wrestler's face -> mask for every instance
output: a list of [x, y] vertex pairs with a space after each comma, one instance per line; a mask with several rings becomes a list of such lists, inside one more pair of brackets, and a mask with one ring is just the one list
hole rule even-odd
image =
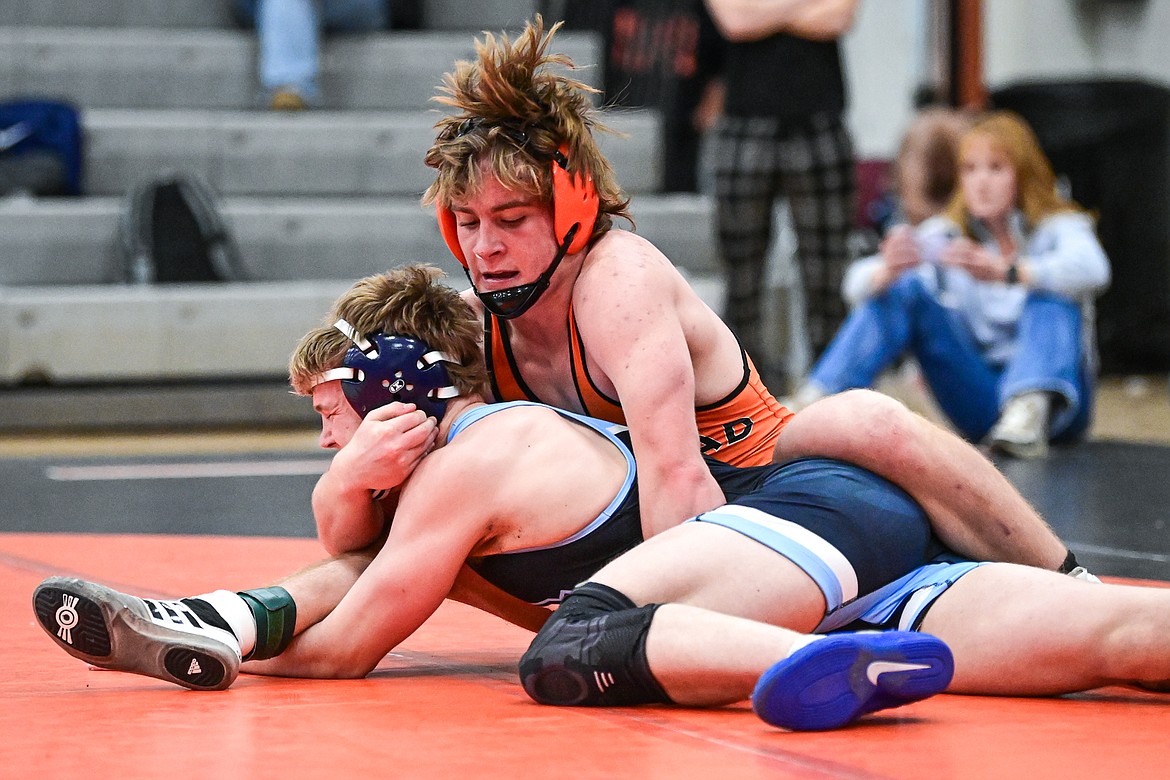
[[554, 236], [551, 205], [528, 193], [507, 189], [493, 176], [486, 174], [481, 188], [465, 199], [451, 203], [455, 215], [459, 244], [466, 258], [473, 283], [481, 293], [515, 287], [535, 281], [548, 267], [556, 254], [557, 246]]
[[967, 209], [973, 217], [986, 221], [996, 221], [1006, 218], [1014, 208], [1017, 194], [1016, 172], [1008, 155], [992, 143], [991, 139], [975, 136], [964, 145], [960, 160], [960, 184]]
[[319, 413], [322, 421], [322, 428], [318, 443], [321, 448], [338, 450], [348, 444], [362, 420], [347, 400], [342, 389], [342, 383], [339, 379], [324, 382], [315, 386], [312, 391], [313, 409]]

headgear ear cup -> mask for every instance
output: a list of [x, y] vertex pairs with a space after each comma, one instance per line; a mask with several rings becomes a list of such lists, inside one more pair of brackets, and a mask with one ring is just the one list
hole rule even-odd
[[[565, 254], [571, 255], [583, 250], [591, 238], [600, 207], [599, 198], [591, 178], [583, 171], [575, 176], [567, 172], [567, 146], [562, 145], [551, 165], [553, 192], [554, 232], [559, 245], [575, 223], [580, 226]], [[458, 239], [456, 214], [450, 209], [436, 204], [436, 211], [438, 224], [441, 235], [449, 249], [465, 268], [469, 265]]]
[[567, 169], [567, 146], [562, 145], [552, 165], [554, 220], [554, 230], [559, 244], [576, 223], [580, 226], [565, 254], [571, 255], [583, 250], [592, 237], [593, 228], [599, 212], [599, 198], [592, 180], [584, 170], [573, 176]]
[[467, 268], [467, 261], [458, 240], [456, 214], [449, 208], [445, 208], [440, 205], [436, 204], [436, 210], [438, 225], [441, 235], [449, 249], [464, 267]]

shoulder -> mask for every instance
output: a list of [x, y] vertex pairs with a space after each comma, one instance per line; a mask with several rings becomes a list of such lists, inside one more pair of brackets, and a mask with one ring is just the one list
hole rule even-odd
[[669, 260], [653, 243], [634, 233], [623, 230], [611, 230], [591, 248], [583, 264], [574, 289], [574, 307], [589, 307], [592, 302], [602, 306], [621, 300], [644, 300], [645, 295], [652, 292], [659, 297], [677, 290], [685, 283], [678, 271]]

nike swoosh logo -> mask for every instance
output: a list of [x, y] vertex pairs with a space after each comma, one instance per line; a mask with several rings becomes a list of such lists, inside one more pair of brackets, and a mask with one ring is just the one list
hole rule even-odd
[[880, 661], [874, 661], [869, 664], [866, 671], [867, 677], [870, 682], [876, 686], [879, 676], [886, 673], [895, 672], [921, 670], [926, 670], [931, 668], [929, 664], [919, 664], [898, 662]]

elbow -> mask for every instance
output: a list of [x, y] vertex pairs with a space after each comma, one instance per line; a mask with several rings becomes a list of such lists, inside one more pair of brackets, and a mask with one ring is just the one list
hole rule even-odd
[[384, 653], [375, 658], [366, 657], [360, 654], [346, 654], [333, 652], [326, 658], [322, 660], [321, 672], [318, 676], [325, 679], [363, 679], [370, 674], [385, 655]]

